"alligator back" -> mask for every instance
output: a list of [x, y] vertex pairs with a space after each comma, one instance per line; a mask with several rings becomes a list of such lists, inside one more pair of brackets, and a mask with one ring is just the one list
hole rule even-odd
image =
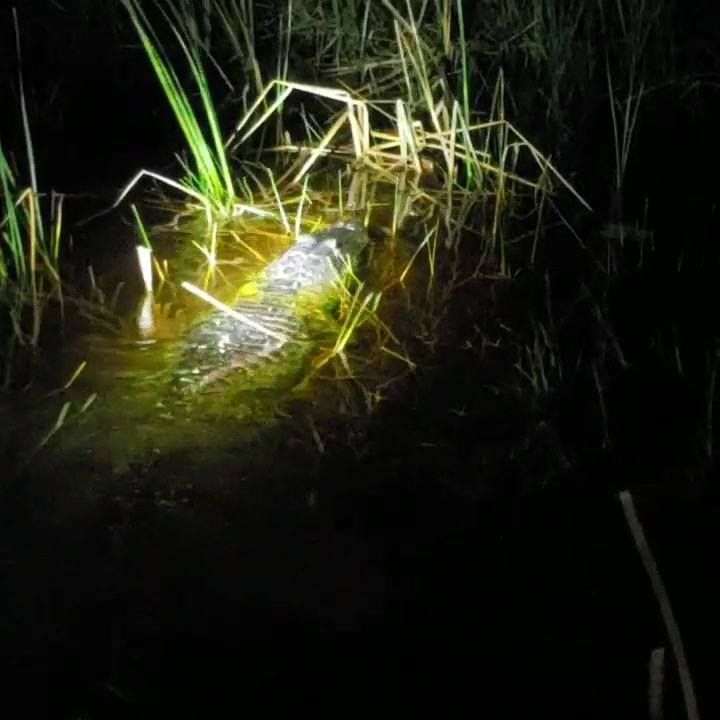
[[318, 308], [334, 294], [336, 283], [350, 268], [369, 240], [363, 226], [355, 222], [337, 224], [316, 234], [299, 236], [293, 246], [269, 265], [259, 280], [257, 298], [240, 300], [233, 308], [234, 313], [215, 312], [195, 325], [190, 331], [176, 378], [186, 391], [208, 390], [219, 380], [228, 379], [239, 370], [255, 369], [266, 363], [296, 354], [305, 354], [310, 343], [306, 320], [308, 312]]

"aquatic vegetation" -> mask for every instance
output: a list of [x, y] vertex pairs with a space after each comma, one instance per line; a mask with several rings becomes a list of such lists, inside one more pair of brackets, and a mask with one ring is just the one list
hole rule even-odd
[[62, 310], [63, 301], [60, 262], [63, 207], [63, 196], [52, 192], [49, 203], [39, 192], [30, 124], [25, 99], [21, 62], [20, 35], [15, 15], [16, 46], [19, 66], [18, 75], [21, 118], [24, 136], [26, 160], [30, 179], [29, 185], [23, 186], [6, 150], [0, 141], [0, 308], [7, 312], [10, 328], [0, 326], [0, 332], [6, 332], [9, 336], [6, 352], [0, 351], [0, 359], [5, 385], [9, 384], [12, 373], [12, 356], [15, 345], [35, 347], [39, 340], [44, 309], [49, 301], [56, 300]]
[[[389, 3], [367, 4], [376, 26], [385, 28], [389, 46], [367, 36], [368, 14], [358, 26], [355, 18], [348, 22], [342, 5], [336, 6], [337, 22], [323, 25], [322, 35], [313, 40], [317, 47], [331, 32], [336, 74], [341, 78], [346, 56], [361, 64], [375, 52], [381, 52], [382, 63], [403, 69], [391, 81], [376, 79], [372, 72], [357, 90], [288, 80], [284, 72], [267, 82], [248, 106], [227, 140], [223, 140], [203, 63], [218, 65], [196, 31], [197, 22], [187, 9], [165, 8], [160, 0], [155, 3], [188, 64], [201, 106], [202, 123], [146, 16], [132, 0], [123, 0], [182, 130], [195, 164], [180, 181], [146, 170], [141, 173], [183, 191], [200, 203], [207, 213], [237, 214], [236, 187], [247, 186], [244, 179], [234, 184], [233, 176], [255, 178], [250, 164], [241, 162], [231, 172], [229, 155], [247, 152], [249, 141], [257, 141], [253, 153], [298, 156], [272, 186], [280, 217], [284, 216], [275, 185], [294, 187], [322, 160], [352, 161], [355, 168], [361, 167], [376, 180], [393, 183], [401, 173], [412, 171], [415, 185], [430, 174], [445, 188], [445, 196], [439, 204], [453, 217], [456, 191], [463, 192], [460, 214], [484, 196], [492, 194], [500, 204], [505, 202], [512, 187], [522, 184], [535, 192], [548, 192], [551, 179], [579, 197], [549, 161], [505, 119], [502, 77], [498, 82], [488, 121], [478, 122], [471, 110], [465, 28], [461, 8], [444, 1], [433, 18], [426, 7], [417, 18], [408, 4], [406, 16]], [[310, 101], [327, 101], [340, 106], [340, 114], [329, 111], [326, 130], [320, 129], [325, 120], [303, 116], [302, 128], [306, 137], [293, 142], [288, 131], [282, 129], [284, 110], [291, 96], [305, 95]], [[307, 20], [323, 12], [319, 5], [290, 6], [281, 46], [285, 66], [295, 41], [303, 42], [303, 34], [309, 32], [307, 21], [294, 24], [297, 12]], [[246, 17], [249, 7], [233, 15], [222, 3], [217, 9], [225, 35], [236, 32], [233, 48], [248, 48], [243, 23], [230, 24], [229, 17]], [[438, 84], [439, 52], [460, 66], [460, 101], [446, 84]], [[539, 169], [535, 179], [513, 175], [525, 152]], [[279, 145], [265, 147], [267, 122], [276, 121], [276, 136], [284, 138]], [[340, 50], [349, 27], [362, 28], [351, 49]], [[452, 33], [456, 19], [461, 52], [453, 52]], [[376, 13], [383, 13], [384, 24], [377, 22]], [[252, 206], [255, 193], [249, 193], [248, 204]], [[261, 183], [256, 192], [262, 196], [265, 190]], [[138, 178], [128, 186], [121, 199]]]

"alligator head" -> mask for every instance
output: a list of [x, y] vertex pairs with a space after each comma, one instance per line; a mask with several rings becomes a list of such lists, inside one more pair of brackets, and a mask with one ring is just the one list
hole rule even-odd
[[368, 243], [368, 236], [364, 227], [357, 221], [336, 224], [322, 231], [309, 235], [299, 235], [294, 245], [280, 258], [268, 266], [265, 275], [267, 285], [278, 286], [286, 290], [303, 290], [316, 291], [330, 287], [338, 275], [342, 276], [350, 263], [359, 255]]

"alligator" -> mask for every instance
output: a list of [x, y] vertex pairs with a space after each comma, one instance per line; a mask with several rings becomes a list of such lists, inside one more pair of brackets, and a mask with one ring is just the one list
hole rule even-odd
[[176, 385], [185, 395], [218, 387], [218, 381], [231, 381], [241, 371], [254, 370], [275, 360], [287, 359], [295, 353], [305, 355], [310, 342], [309, 317], [336, 294], [338, 280], [347, 274], [368, 242], [368, 235], [360, 222], [341, 222], [314, 234], [301, 234], [287, 251], [268, 265], [257, 284], [258, 291], [255, 297], [238, 301], [232, 308], [232, 313], [217, 311], [192, 327], [184, 344], [185, 350], [175, 374]]

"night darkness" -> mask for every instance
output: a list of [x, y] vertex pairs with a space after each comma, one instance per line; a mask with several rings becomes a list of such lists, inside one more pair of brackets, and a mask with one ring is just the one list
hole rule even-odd
[[[454, 289], [433, 327], [427, 355], [352, 432], [340, 418], [308, 443], [308, 420], [224, 449], [222, 457], [188, 451], [116, 467], [75, 454], [64, 466], [23, 461], [26, 422], [48, 391], [42, 384], [74, 334], [74, 321], [52, 320], [22, 369], [12, 342], [15, 319], [2, 293], [2, 367], [12, 367], [19, 382], [6, 382], [0, 396], [0, 698], [7, 718], [18, 701], [26, 718], [224, 717], [288, 711], [341, 717], [382, 713], [405, 717], [686, 718], [687, 687], [679, 680], [677, 650], [620, 498], [632, 498], [681, 635], [701, 718], [720, 717], [717, 678], [720, 665], [720, 473], [720, 269], [717, 162], [720, 157], [720, 12], [713, 2], [601, 3], [568, 2], [579, 18], [568, 47], [543, 35], [513, 24], [525, 16], [499, 0], [464, 2], [471, 110], [486, 120], [497, 72], [503, 70], [507, 118], [547, 155], [593, 209], [589, 213], [561, 188], [552, 205], [555, 219], [544, 225], [531, 262], [525, 239], [507, 244], [511, 274], [497, 281], [495, 267]], [[82, 220], [107, 208], [140, 167], [175, 175], [184, 140], [121, 0], [17, 0], [25, 96], [40, 190], [64, 193], [68, 283], [85, 284], [90, 262], [114, 279], [128, 252], [132, 215], [128, 204], [87, 224]], [[3, 5], [0, 18], [0, 147], [25, 183], [27, 172], [12, 11]], [[211, 16], [215, 59], [235, 85], [209, 70], [208, 79], [222, 131], [230, 131], [240, 114], [245, 65]], [[642, 91], [621, 188], [617, 186], [606, 57], [618, 93], [626, 93], [632, 57]], [[318, 85], [338, 82], [316, 58], [302, 14], [332, 3], [294, 0], [296, 31], [289, 71], [291, 79]], [[256, 61], [266, 79], [276, 73], [277, 29], [288, 6], [255, 1]], [[521, 207], [506, 222], [508, 237], [533, 238], [535, 219]], [[322, 122], [327, 103], [286, 106], [286, 127], [295, 132], [308, 110]], [[626, 27], [649, 29], [641, 52], [621, 36], [616, 7], [624, 6]], [[459, 96], [459, 59], [450, 56], [432, 67]], [[659, 687], [665, 715], [653, 710], [651, 666], [662, 654], [664, 678]], [[142, 1], [163, 42], [173, 40], [153, 1]], [[242, 3], [176, 1], [175, 8], [228, 7]], [[382, 38], [381, 3], [372, 3], [369, 21]], [[376, 218], [369, 227], [371, 243], [388, 242]], [[337, 0], [362, 18], [366, 0]], [[131, 194], [139, 205], [154, 196], [146, 183]], [[343, 53], [351, 49], [352, 24], [343, 27]], [[145, 217], [166, 219], [151, 201]], [[352, 88], [357, 73], [340, 77]], [[485, 222], [479, 210], [469, 224]]]

